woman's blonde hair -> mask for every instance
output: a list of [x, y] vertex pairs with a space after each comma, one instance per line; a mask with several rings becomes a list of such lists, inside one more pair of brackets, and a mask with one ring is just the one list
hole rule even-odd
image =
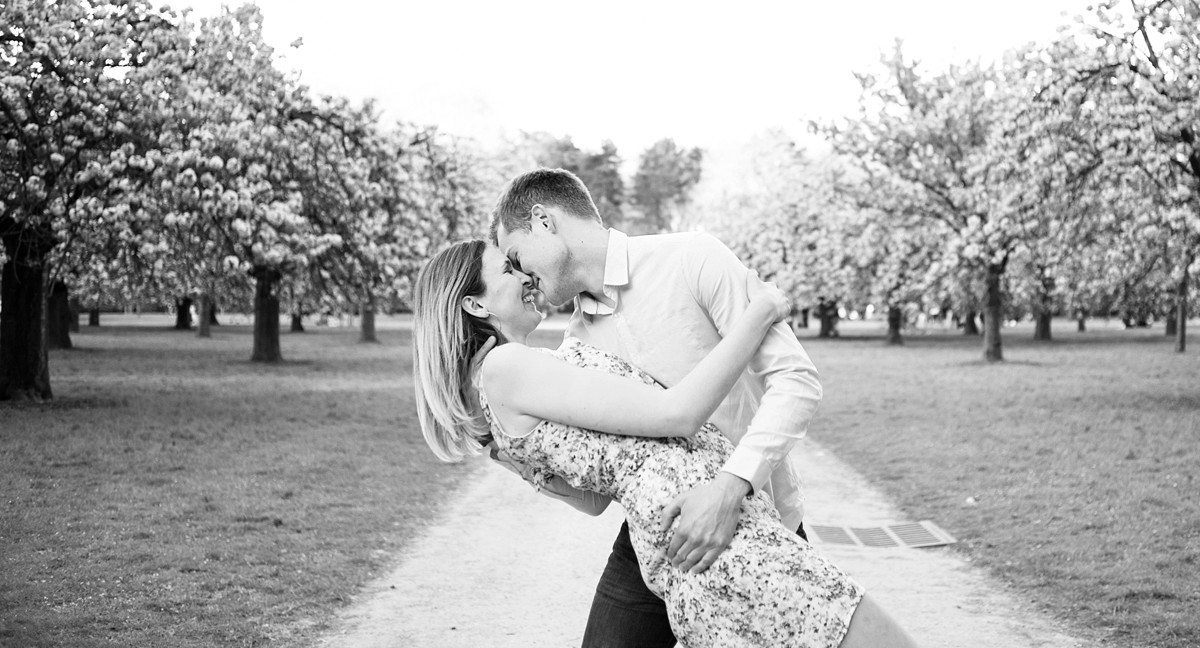
[[495, 337], [498, 344], [504, 341], [498, 331], [485, 320], [467, 314], [462, 307], [463, 297], [483, 294], [485, 290], [482, 272], [482, 261], [487, 242], [476, 239], [455, 243], [436, 254], [419, 272], [414, 289], [413, 366], [418, 416], [424, 437], [434, 454], [444, 461], [453, 462], [478, 453], [490, 439], [489, 429], [477, 402], [468, 402], [471, 361], [489, 337]]

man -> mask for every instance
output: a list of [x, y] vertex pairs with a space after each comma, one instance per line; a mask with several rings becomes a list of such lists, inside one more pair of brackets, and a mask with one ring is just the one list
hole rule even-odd
[[[539, 169], [513, 178], [500, 198], [492, 218], [492, 239], [517, 267], [530, 277], [552, 305], [574, 300], [575, 309], [565, 334], [622, 357], [668, 386], [677, 383], [718, 341], [748, 305], [747, 284], [759, 280], [722, 244], [710, 235], [689, 233], [633, 237], [605, 228], [587, 189], [577, 177], [564, 170]], [[769, 332], [752, 364], [711, 419], [737, 447], [716, 479], [679, 496], [663, 513], [663, 530], [679, 518], [667, 555], [675, 566], [701, 572], [711, 565], [732, 540], [745, 496], [757, 489], [769, 490], [785, 524], [804, 536], [798, 483], [787, 454], [803, 435], [822, 395], [816, 369], [786, 323], [777, 323]], [[597, 589], [583, 643], [584, 648], [674, 646], [664, 603], [644, 586], [626, 528], [623, 524]]]

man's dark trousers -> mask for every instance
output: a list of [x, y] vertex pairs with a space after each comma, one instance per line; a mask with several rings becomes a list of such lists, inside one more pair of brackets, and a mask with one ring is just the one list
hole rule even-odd
[[[671, 630], [664, 602], [650, 591], [643, 580], [634, 550], [630, 540], [627, 522], [622, 526], [614, 544], [608, 562], [597, 586], [581, 648], [673, 648], [677, 643]], [[796, 531], [806, 541], [807, 537], [802, 524]]]

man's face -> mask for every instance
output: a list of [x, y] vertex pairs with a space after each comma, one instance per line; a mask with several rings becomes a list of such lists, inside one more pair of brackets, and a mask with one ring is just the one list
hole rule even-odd
[[534, 218], [531, 231], [519, 231], [508, 232], [502, 225], [497, 232], [498, 245], [512, 263], [513, 267], [529, 276], [537, 287], [551, 304], [559, 306], [572, 300], [580, 290], [572, 288], [568, 272], [571, 256], [564, 242], [545, 223]]

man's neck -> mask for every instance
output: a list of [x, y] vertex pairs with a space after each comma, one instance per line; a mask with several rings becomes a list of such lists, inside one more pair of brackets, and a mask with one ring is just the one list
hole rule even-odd
[[583, 287], [583, 292], [587, 292], [597, 299], [606, 301], [603, 290], [608, 249], [609, 233], [606, 228], [594, 226], [589, 223], [588, 226], [580, 226], [577, 231], [571, 232], [570, 247], [577, 278]]

